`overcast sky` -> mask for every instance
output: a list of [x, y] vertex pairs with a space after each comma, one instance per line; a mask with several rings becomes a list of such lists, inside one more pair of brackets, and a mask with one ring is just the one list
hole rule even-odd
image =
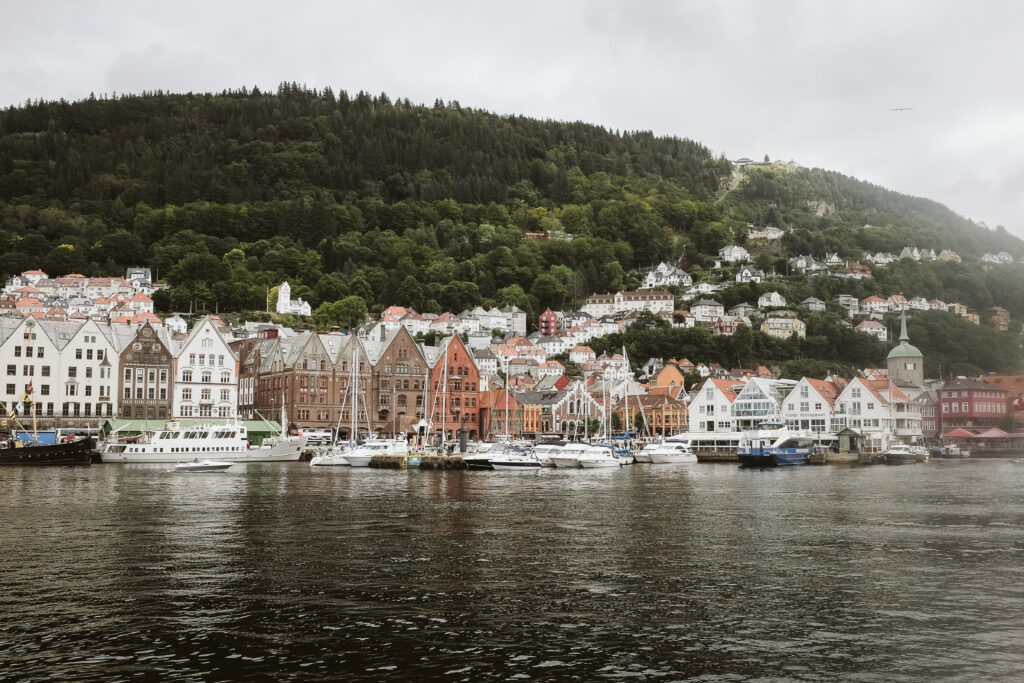
[[965, 216], [1024, 236], [1024, 51], [1019, 47], [1024, 6], [1010, 2], [767, 0], [585, 2], [568, 0], [367, 2], [260, 1], [84, 2], [0, 0], [0, 105], [20, 104], [29, 99], [77, 99], [95, 94], [149, 90], [212, 91], [256, 85], [272, 89], [283, 80], [355, 92], [363, 90], [430, 104], [438, 98], [501, 113], [590, 122], [615, 129], [641, 129], [693, 139], [732, 159], [771, 157], [839, 171], [904, 193], [932, 198]]

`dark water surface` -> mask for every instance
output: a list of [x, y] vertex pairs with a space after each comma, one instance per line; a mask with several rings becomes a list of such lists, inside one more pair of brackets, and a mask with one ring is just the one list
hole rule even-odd
[[732, 465], [632, 466], [613, 471], [470, 472], [384, 471], [283, 464], [236, 465], [225, 473], [175, 473], [164, 466], [101, 465], [80, 469], [5, 468], [0, 474], [0, 680], [127, 680], [621, 680], [1024, 681], [1024, 467], [1002, 459], [896, 467], [812, 467], [775, 471], [743, 471]]

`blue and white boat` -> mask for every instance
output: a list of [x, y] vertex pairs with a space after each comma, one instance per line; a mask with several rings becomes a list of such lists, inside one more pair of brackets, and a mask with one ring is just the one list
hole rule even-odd
[[739, 465], [749, 467], [769, 467], [799, 465], [807, 465], [808, 457], [813, 449], [813, 437], [795, 433], [789, 430], [784, 422], [771, 420], [759, 423], [755, 430], [745, 433], [741, 439], [738, 451]]

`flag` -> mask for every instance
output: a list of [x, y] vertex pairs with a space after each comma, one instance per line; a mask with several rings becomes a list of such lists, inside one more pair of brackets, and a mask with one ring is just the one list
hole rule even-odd
[[26, 393], [30, 395], [33, 393], [33, 385], [31, 381], [27, 385], [26, 389]]

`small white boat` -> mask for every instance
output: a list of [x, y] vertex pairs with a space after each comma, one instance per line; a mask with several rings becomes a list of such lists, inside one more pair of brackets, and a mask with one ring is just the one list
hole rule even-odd
[[549, 456], [552, 463], [556, 468], [569, 469], [580, 467], [578, 458], [587, 452], [589, 445], [581, 442], [570, 442], [561, 447], [559, 451]]
[[660, 443], [651, 443], [646, 445], [640, 450], [634, 453], [634, 460], [638, 463], [644, 463], [648, 464], [652, 462], [651, 456], [652, 452], [664, 445]]
[[555, 444], [539, 444], [534, 447], [532, 451], [532, 456], [538, 460], [542, 467], [555, 467], [552, 457], [559, 455], [562, 451], [562, 446]]
[[495, 455], [490, 458], [490, 464], [493, 469], [498, 471], [507, 470], [539, 470], [542, 466], [540, 460], [522, 451], [511, 449]]
[[196, 459], [190, 462], [184, 462], [175, 464], [174, 471], [187, 472], [223, 471], [231, 467], [234, 463], [230, 462], [207, 460], [201, 460]]
[[659, 464], [696, 463], [698, 458], [685, 443], [675, 442], [668, 442], [660, 444], [658, 448], [651, 450], [649, 454], [652, 463]]
[[344, 458], [344, 449], [339, 445], [330, 447], [326, 452], [319, 453], [310, 459], [310, 466], [349, 466], [349, 462]]
[[580, 467], [587, 469], [608, 468], [619, 467], [623, 464], [623, 460], [616, 456], [612, 448], [607, 445], [596, 444], [589, 447], [586, 452], [581, 455], [577, 458]]
[[381, 455], [397, 455], [404, 456], [409, 454], [408, 442], [403, 439], [369, 439], [363, 444], [344, 452], [342, 456], [347, 463], [354, 467], [367, 467], [374, 456]]

